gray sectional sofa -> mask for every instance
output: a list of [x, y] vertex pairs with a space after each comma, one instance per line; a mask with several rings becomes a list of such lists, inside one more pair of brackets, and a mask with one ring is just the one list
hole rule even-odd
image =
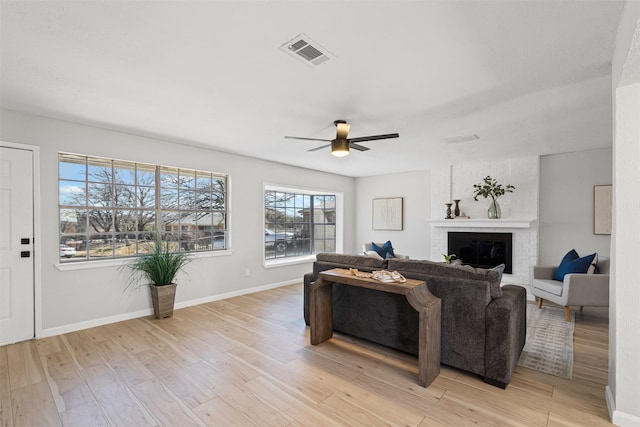
[[[313, 272], [304, 275], [304, 320], [309, 325], [309, 285], [317, 279], [319, 272], [334, 268], [356, 268], [361, 271], [396, 270], [408, 278], [426, 281], [429, 291], [442, 300], [441, 363], [480, 375], [487, 383], [503, 388], [510, 382], [513, 371], [524, 346], [526, 334], [526, 291], [522, 286], [510, 285], [500, 286], [499, 272], [418, 260], [378, 260], [360, 255], [318, 254], [313, 265]], [[418, 345], [418, 314], [409, 304], [404, 296], [335, 283], [333, 287], [333, 329], [399, 350], [417, 355]]]

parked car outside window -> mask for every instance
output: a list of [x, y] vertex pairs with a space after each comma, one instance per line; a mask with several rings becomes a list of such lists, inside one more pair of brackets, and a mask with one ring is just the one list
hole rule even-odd
[[293, 245], [295, 242], [295, 234], [291, 232], [275, 232], [269, 229], [265, 229], [265, 248], [273, 248], [277, 252], [284, 252], [288, 245]]
[[60, 257], [70, 258], [76, 256], [76, 250], [72, 247], [68, 246], [64, 244], [60, 244], [59, 250], [60, 254]]

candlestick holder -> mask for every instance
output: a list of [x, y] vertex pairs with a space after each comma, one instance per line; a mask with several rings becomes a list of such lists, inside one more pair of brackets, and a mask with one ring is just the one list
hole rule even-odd
[[454, 204], [452, 203], [446, 203], [447, 208], [446, 213], [446, 215], [445, 219], [453, 219], [452, 215], [451, 206]]

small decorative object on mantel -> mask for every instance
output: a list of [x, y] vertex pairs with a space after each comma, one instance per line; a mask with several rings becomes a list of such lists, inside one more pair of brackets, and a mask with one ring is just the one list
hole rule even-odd
[[488, 209], [488, 219], [497, 219], [501, 218], [501, 211], [500, 206], [497, 201], [498, 198], [508, 192], [513, 192], [516, 186], [509, 184], [504, 187], [500, 184], [498, 184], [497, 180], [487, 175], [480, 184], [474, 184], [474, 200], [477, 201], [478, 196], [483, 196], [484, 198], [491, 197], [492, 201]]
[[456, 199], [455, 201], [454, 199], [455, 206], [454, 211], [454, 215], [455, 217], [459, 217], [460, 215], [460, 209], [459, 204], [461, 200], [460, 199]]
[[445, 219], [453, 219], [451, 207], [452, 205], [452, 203], [446, 203], [445, 205], [447, 206], [446, 215]]

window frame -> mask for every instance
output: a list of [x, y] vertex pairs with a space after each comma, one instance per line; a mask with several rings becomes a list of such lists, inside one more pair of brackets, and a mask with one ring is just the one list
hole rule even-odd
[[[200, 169], [177, 167], [61, 151], [57, 153], [58, 184], [58, 241], [61, 246], [66, 237], [78, 236], [82, 238], [87, 252], [84, 257], [73, 257], [65, 259], [58, 252], [58, 262], [55, 266], [62, 270], [70, 270], [111, 265], [120, 265], [134, 257], [143, 256], [148, 252], [140, 251], [142, 235], [148, 234], [153, 237], [153, 242], [167, 234], [162, 212], [176, 212], [181, 221], [192, 216], [196, 218], [192, 230], [195, 239], [192, 250], [189, 245], [183, 246], [180, 239], [173, 243], [179, 251], [188, 253], [197, 257], [231, 254], [230, 211], [230, 176], [225, 173], [206, 171]], [[167, 187], [163, 183], [163, 172], [174, 169], [187, 177], [192, 174], [194, 199], [191, 206], [183, 209], [177, 199], [174, 207], [164, 206], [160, 197], [161, 191]], [[107, 256], [91, 257], [87, 242], [102, 235], [111, 241], [111, 254]], [[64, 230], [63, 219], [65, 210], [75, 210], [73, 216], [77, 217], [78, 212], [85, 213], [84, 223], [75, 232]], [[108, 225], [107, 231], [99, 232], [91, 222], [90, 215], [91, 210], [102, 210], [112, 217]], [[90, 184], [99, 184], [109, 188], [109, 200], [105, 202], [105, 197], [95, 206], [91, 203]], [[134, 240], [133, 254], [117, 255], [117, 244], [123, 236], [127, 240]], [[104, 182], [96, 182], [91, 170], [91, 164], [103, 163], [110, 171], [105, 172]], [[198, 181], [205, 189], [202, 194], [209, 195], [209, 206], [201, 209], [196, 198]], [[63, 196], [63, 186], [77, 184], [76, 191], [84, 192], [76, 200]], [[138, 189], [151, 189], [153, 205], [140, 204]], [[126, 216], [128, 212], [130, 218], [124, 219], [136, 227], [123, 230], [115, 228], [118, 214]], [[77, 160], [78, 171], [74, 173], [75, 177], [63, 175], [62, 168], [64, 163], [76, 163], [72, 161]], [[126, 189], [128, 193], [128, 204], [118, 206], [116, 188]], [[141, 229], [138, 220], [148, 213], [154, 217], [149, 228]], [[198, 219], [211, 214], [211, 227], [206, 224], [198, 224]], [[221, 233], [223, 237], [223, 246], [217, 249], [214, 236]], [[147, 175], [147, 181], [141, 183], [138, 171]], [[123, 179], [116, 171], [123, 170], [125, 175], [130, 171], [128, 176]], [[222, 200], [221, 206], [216, 206], [213, 201], [215, 197]], [[223, 217], [216, 225], [214, 217], [216, 213]], [[182, 188], [182, 180], [175, 184], [177, 188]], [[199, 242], [203, 236], [205, 244]], [[150, 185], [148, 178], [152, 179]]]
[[[335, 196], [335, 253], [342, 253], [344, 244], [344, 192], [327, 189], [322, 189], [302, 187], [295, 187], [279, 184], [265, 182], [263, 185], [262, 197], [263, 203], [262, 220], [261, 227], [265, 229], [267, 208], [264, 202], [266, 192], [269, 191], [293, 193], [303, 195], [328, 195]], [[263, 267], [270, 268], [296, 264], [307, 263], [315, 260], [316, 251], [303, 255], [285, 257], [267, 258], [266, 247], [264, 236], [261, 239]], [[313, 235], [309, 238], [313, 239]]]

